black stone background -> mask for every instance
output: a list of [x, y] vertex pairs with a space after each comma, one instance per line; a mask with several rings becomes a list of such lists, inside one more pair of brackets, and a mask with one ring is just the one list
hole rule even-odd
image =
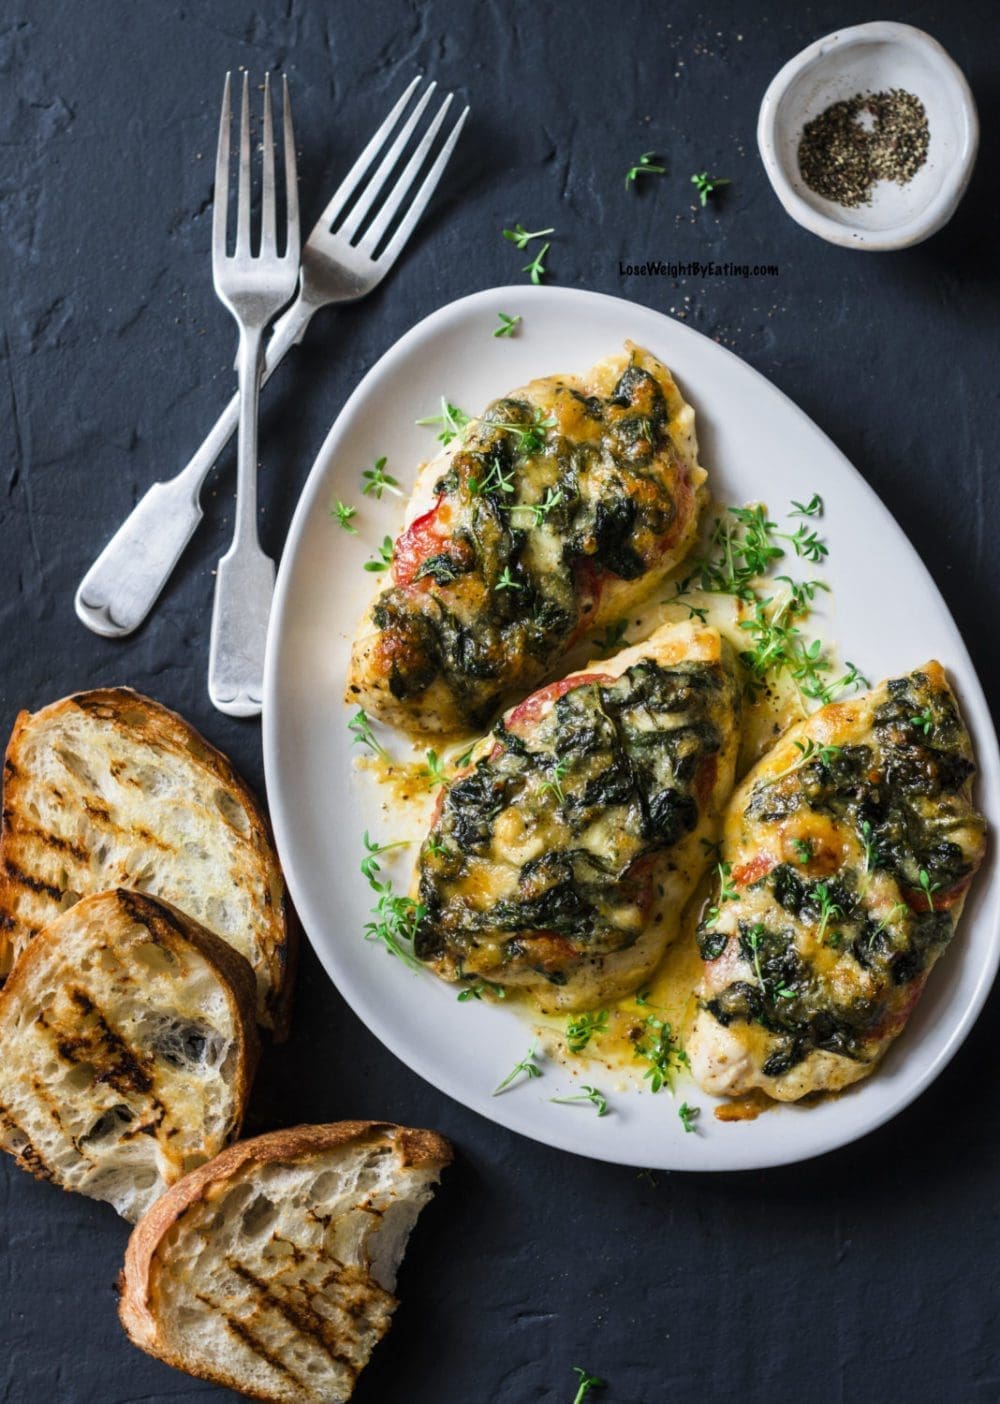
[[[422, 69], [469, 99], [474, 114], [444, 187], [394, 275], [366, 302], [321, 315], [266, 397], [262, 427], [263, 544], [277, 556], [298, 492], [329, 424], [364, 370], [418, 319], [454, 297], [519, 278], [523, 257], [499, 236], [502, 225], [557, 226], [549, 260], [552, 282], [616, 293], [679, 315], [765, 372], [828, 432], [890, 506], [930, 566], [995, 696], [998, 229], [998, 35], [989, 0], [870, 8], [854, 3], [771, 4], [509, 3], [189, 0], [5, 0], [0, 9], [0, 236], [2, 240], [0, 721], [79, 688], [125, 681], [180, 709], [261, 786], [259, 727], [215, 714], [204, 689], [213, 564], [229, 540], [233, 455], [210, 482], [205, 523], [150, 622], [128, 642], [99, 641], [75, 621], [71, 597], [84, 568], [146, 486], [180, 468], [232, 388], [233, 324], [212, 295], [209, 260], [212, 154], [225, 69], [284, 70], [293, 84], [305, 229], [407, 78]], [[264, 1058], [247, 1130], [362, 1115], [437, 1127], [455, 1141], [459, 1159], [415, 1234], [400, 1280], [401, 1310], [355, 1394], [359, 1404], [572, 1404], [577, 1364], [608, 1380], [600, 1404], [648, 1404], [733, 1397], [748, 1401], [985, 1401], [999, 1398], [996, 1000], [956, 1058], [922, 1100], [872, 1137], [819, 1161], [757, 1174], [637, 1176], [635, 1171], [568, 1157], [496, 1128], [424, 1084], [362, 1028], [305, 951], [293, 1039]], [[805, 43], [840, 26], [876, 17], [906, 19], [935, 33], [966, 71], [979, 102], [984, 140], [973, 184], [952, 226], [920, 248], [888, 256], [834, 249], [791, 223], [768, 187], [754, 144], [758, 104], [771, 75]], [[0, 1170], [0, 1399], [106, 1404], [225, 1396], [140, 1354], [117, 1327], [113, 1286], [128, 1230], [108, 1208], [33, 1182], [4, 1157]], [[617, 263], [651, 257], [779, 263], [778, 278], [667, 281], [620, 277]], [[692, 212], [689, 174], [704, 167], [733, 181], [708, 212]], [[670, 173], [626, 194], [624, 170], [648, 148], [664, 154]], [[349, 822], [330, 842], [357, 841]]]

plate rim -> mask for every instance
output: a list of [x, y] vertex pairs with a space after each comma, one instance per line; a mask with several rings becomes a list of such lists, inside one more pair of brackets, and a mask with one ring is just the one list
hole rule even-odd
[[[334, 962], [311, 936], [305, 882], [300, 883], [284, 798], [276, 770], [280, 711], [278, 659], [294, 561], [339, 436], [370, 386], [407, 357], [410, 348], [451, 319], [478, 305], [503, 299], [552, 300], [581, 308], [595, 302], [643, 312], [668, 324], [672, 335], [702, 339], [782, 399], [784, 408], [820, 437], [868, 497], [871, 506], [895, 531], [952, 628], [967, 678], [974, 682], [985, 724], [977, 730], [978, 780], [1000, 795], [1000, 749], [989, 703], [963, 636], [942, 593], [915, 546], [888, 506], [830, 436], [781, 388], [735, 352], [658, 309], [607, 293], [555, 285], [505, 284], [467, 294], [431, 311], [395, 340], [369, 368], [336, 414], [307, 474], [286, 536], [277, 575], [269, 623], [265, 662], [262, 731], [265, 786], [273, 833], [291, 902], [305, 934], [327, 977], [355, 1015], [382, 1045], [422, 1079], [478, 1116], [544, 1145], [603, 1163], [642, 1166], [633, 1155], [582, 1149], [559, 1133], [556, 1121], [550, 1134], [540, 1135], [504, 1114], [503, 1099], [489, 1113], [474, 1102], [449, 1067], [443, 1070], [379, 1020], [369, 1018], [365, 1000], [346, 992], [334, 970]], [[854, 1143], [885, 1125], [918, 1099], [951, 1061], [977, 1022], [1000, 969], [1000, 906], [993, 917], [988, 960], [981, 967], [964, 1008], [940, 1050], [917, 1077], [879, 1109], [846, 1128], [833, 1128], [808, 1149], [774, 1147], [773, 1155], [755, 1152], [752, 1163], [661, 1167], [673, 1173], [742, 1173], [805, 1162]], [[864, 1079], [846, 1094], [855, 1096], [869, 1081]], [[683, 382], [683, 368], [675, 367]]]

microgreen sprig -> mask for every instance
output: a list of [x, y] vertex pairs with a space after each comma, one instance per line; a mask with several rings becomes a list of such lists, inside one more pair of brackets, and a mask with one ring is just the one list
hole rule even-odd
[[433, 789], [448, 782], [444, 762], [434, 749], [428, 749], [425, 754], [426, 758], [426, 764], [421, 770], [421, 776], [427, 780], [427, 789]]
[[671, 1087], [674, 1074], [678, 1069], [689, 1065], [688, 1055], [674, 1038], [671, 1024], [650, 1014], [644, 1021], [644, 1036], [634, 1045], [635, 1056], [649, 1063], [643, 1079], [649, 1081], [649, 1090], [656, 1094], [665, 1086]]
[[547, 241], [528, 263], [522, 267], [521, 271], [528, 272], [532, 283], [538, 285], [547, 271], [543, 261], [551, 245]]
[[506, 999], [506, 991], [503, 986], [487, 981], [480, 981], [468, 987], [460, 992], [457, 997], [457, 1002], [467, 1002], [471, 1000], [481, 1001], [487, 989], [499, 1000]]
[[502, 312], [498, 312], [499, 321], [499, 325], [492, 333], [495, 338], [512, 337], [518, 324], [522, 321], [521, 315], [511, 316]]
[[421, 418], [416, 421], [417, 426], [443, 426], [436, 438], [445, 446], [462, 436], [464, 430], [471, 421], [470, 416], [441, 396], [441, 411], [439, 415]]
[[497, 580], [493, 588], [497, 591], [510, 590], [521, 590], [525, 588], [523, 584], [515, 580], [511, 574], [509, 566], [505, 566]]
[[710, 905], [706, 914], [706, 925], [713, 925], [718, 921], [723, 903], [736, 900], [739, 893], [730, 881], [732, 869], [730, 863], [720, 860], [716, 865], [716, 869], [719, 886], [719, 893], [717, 903]]
[[695, 1123], [701, 1112], [701, 1108], [697, 1106], [691, 1106], [687, 1103], [683, 1102], [678, 1109], [678, 1115], [683, 1125], [685, 1133], [696, 1133], [696, 1128]]
[[512, 525], [520, 525], [513, 522], [513, 515], [517, 513], [528, 513], [531, 520], [530, 524], [537, 528], [542, 526], [549, 513], [561, 504], [563, 497], [561, 489], [549, 487], [544, 498], [540, 502], [532, 504], [522, 503], [515, 504], [508, 509], [512, 513]]
[[934, 911], [933, 894], [942, 888], [940, 882], [931, 882], [929, 875], [926, 869], [920, 869], [918, 877], [920, 889], [925, 895], [927, 902], [927, 911]]
[[626, 190], [631, 185], [636, 183], [639, 175], [658, 174], [664, 174], [666, 168], [662, 165], [653, 163], [653, 158], [658, 154], [653, 151], [642, 153], [637, 163], [628, 170], [625, 179]]
[[502, 233], [504, 238], [515, 244], [518, 249], [524, 250], [531, 240], [544, 237], [555, 232], [554, 228], [549, 228], [538, 231], [529, 232], [518, 222], [513, 229], [504, 229]]
[[588, 1085], [582, 1085], [581, 1093], [568, 1096], [550, 1098], [551, 1102], [561, 1104], [575, 1104], [590, 1103], [595, 1107], [598, 1117], [602, 1117], [607, 1113], [608, 1105], [606, 1097], [595, 1087]]
[[580, 1367], [572, 1367], [579, 1378], [580, 1382], [572, 1404], [582, 1404], [589, 1392], [594, 1389], [604, 1389], [605, 1381]]
[[565, 794], [562, 786], [562, 782], [568, 771], [570, 763], [569, 757], [562, 757], [557, 759], [552, 766], [550, 775], [539, 787], [541, 793], [553, 793], [560, 805], [565, 804]]
[[520, 1060], [494, 1090], [492, 1094], [494, 1096], [501, 1094], [515, 1082], [522, 1074], [529, 1080], [542, 1077], [542, 1072], [535, 1062], [537, 1054], [536, 1045], [532, 1045], [524, 1058]]
[[811, 896], [818, 908], [819, 916], [819, 924], [816, 940], [822, 943], [828, 925], [831, 919], [838, 919], [844, 916], [842, 908], [835, 902], [829, 884], [820, 881], [813, 888]]
[[377, 549], [377, 558], [365, 562], [363, 567], [366, 571], [378, 573], [386, 570], [391, 566], [393, 558], [393, 542], [390, 536], [386, 534], [381, 545]]
[[707, 205], [708, 197], [714, 193], [716, 189], [731, 183], [730, 178], [710, 177], [706, 170], [691, 176], [691, 181], [696, 187], [700, 202], [703, 208]]
[[925, 736], [929, 736], [933, 733], [935, 725], [933, 713], [930, 707], [926, 707], [922, 712], [910, 717], [910, 724], [923, 732]]
[[378, 875], [382, 869], [377, 860], [379, 856], [389, 851], [402, 847], [409, 846], [409, 841], [394, 841], [384, 844], [380, 844], [370, 839], [367, 829], [363, 836], [363, 842], [367, 852], [360, 865], [361, 871], [371, 886], [377, 891], [382, 890], [382, 885]]
[[566, 1030], [566, 1041], [568, 1050], [575, 1055], [583, 1052], [593, 1037], [601, 1035], [607, 1031], [609, 1014], [606, 1009], [595, 1012], [584, 1012], [568, 1020]]
[[384, 471], [388, 459], [383, 455], [376, 460], [373, 468], [364, 470], [361, 475], [364, 482], [363, 494], [373, 496], [380, 501], [384, 491], [388, 491], [397, 496], [402, 496], [402, 491], [397, 480]]
[[375, 736], [371, 726], [371, 722], [364, 709], [360, 707], [348, 723], [348, 728], [354, 739], [354, 744], [363, 744], [382, 759], [388, 761], [391, 757]]
[[388, 952], [401, 960], [412, 969], [419, 970], [423, 968], [412, 952], [412, 943], [419, 925], [426, 913], [426, 908], [416, 900], [393, 893], [391, 882], [382, 884], [372, 883], [379, 895], [378, 902], [371, 912], [375, 919], [365, 925], [365, 939], [383, 945]]
[[798, 515], [807, 517], [821, 516], [823, 512], [823, 500], [819, 493], [814, 493], [807, 504], [792, 499], [792, 505], [795, 510], [788, 515], [794, 516]]
[[595, 645], [604, 656], [610, 655], [618, 650], [622, 644], [627, 643], [625, 636], [628, 626], [628, 620], [620, 619], [610, 624], [603, 635], [595, 640]]
[[349, 533], [354, 535], [358, 534], [357, 528], [352, 524], [352, 520], [357, 514], [358, 508], [346, 504], [338, 500], [336, 504], [330, 508], [331, 513], [336, 519], [340, 527]]

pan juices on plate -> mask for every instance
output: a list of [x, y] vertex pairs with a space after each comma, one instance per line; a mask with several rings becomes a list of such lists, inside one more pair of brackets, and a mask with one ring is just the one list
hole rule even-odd
[[540, 379], [490, 404], [443, 453], [420, 469], [404, 529], [393, 547], [391, 579], [362, 619], [353, 649], [346, 696], [382, 721], [411, 733], [467, 733], [488, 723], [504, 699], [524, 695], [551, 673], [562, 656], [588, 631], [618, 618], [658, 585], [693, 547], [705, 493], [705, 472], [698, 464], [693, 415], [666, 368], [649, 353], [627, 342], [625, 353], [602, 360], [583, 376], [561, 375]]

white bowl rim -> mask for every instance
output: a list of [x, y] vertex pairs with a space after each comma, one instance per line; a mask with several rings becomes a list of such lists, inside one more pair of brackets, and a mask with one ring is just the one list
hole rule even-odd
[[[978, 151], [979, 127], [976, 105], [965, 75], [937, 39], [913, 25], [892, 21], [874, 21], [831, 32], [813, 42], [788, 61], [771, 81], [761, 103], [757, 131], [758, 147], [768, 178], [786, 212], [802, 226], [831, 243], [871, 251], [887, 251], [913, 246], [939, 230], [952, 216], [968, 184]], [[884, 230], [867, 230], [851, 227], [815, 209], [795, 191], [776, 155], [775, 131], [779, 102], [795, 78], [824, 55], [833, 43], [842, 48], [875, 41], [899, 43], [926, 53], [950, 83], [964, 118], [965, 134], [960, 157], [945, 174], [935, 198], [913, 219]]]

